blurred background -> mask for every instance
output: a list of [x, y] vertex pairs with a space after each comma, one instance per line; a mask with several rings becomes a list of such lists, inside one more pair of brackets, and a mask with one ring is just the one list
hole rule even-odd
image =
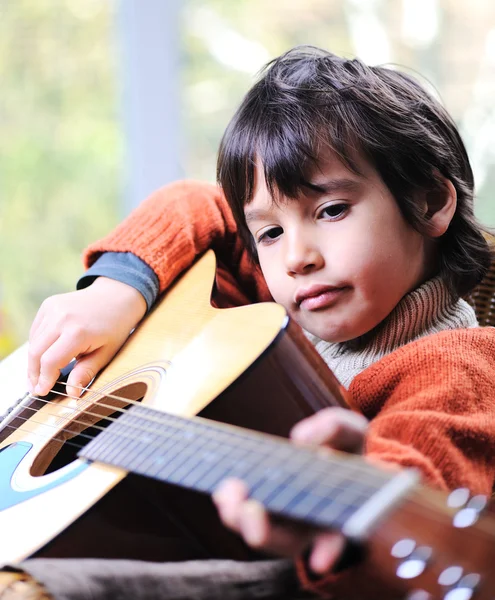
[[358, 56], [372, 64], [393, 63], [418, 73], [435, 90], [460, 126], [477, 178], [477, 214], [484, 224], [495, 227], [495, 2], [491, 0], [270, 0], [9, 0], [0, 0], [0, 356], [4, 356], [26, 339], [31, 322], [42, 300], [51, 294], [72, 290], [82, 271], [80, 255], [86, 244], [104, 235], [153, 189], [180, 176], [214, 181], [216, 152], [223, 130], [263, 64], [296, 44], [309, 43], [349, 57]]

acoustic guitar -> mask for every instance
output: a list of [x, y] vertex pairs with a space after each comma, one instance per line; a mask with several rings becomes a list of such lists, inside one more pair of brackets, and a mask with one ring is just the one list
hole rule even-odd
[[219, 482], [227, 476], [238, 476], [248, 483], [250, 496], [262, 502], [273, 514], [317, 527], [341, 530], [371, 579], [375, 580], [388, 599], [401, 598], [460, 600], [495, 598], [495, 521], [485, 509], [487, 500], [461, 489], [446, 495], [421, 486], [415, 470], [383, 470], [355, 456], [328, 450], [296, 447], [284, 439], [295, 422], [328, 405], [345, 405], [345, 393], [307, 339], [277, 303], [267, 303], [221, 310], [212, 307], [210, 300], [215, 273], [215, 256], [209, 251], [171, 289], [130, 336], [124, 347], [78, 399], [66, 396], [64, 386], [58, 386], [44, 399], [20, 394], [17, 403], [11, 377], [21, 368], [25, 371], [26, 353], [24, 348], [0, 364], [0, 397], [11, 406], [0, 427], [0, 566], [34, 556], [138, 558], [142, 560], [176, 560], [223, 557], [246, 560], [260, 556], [222, 526], [209, 497]]

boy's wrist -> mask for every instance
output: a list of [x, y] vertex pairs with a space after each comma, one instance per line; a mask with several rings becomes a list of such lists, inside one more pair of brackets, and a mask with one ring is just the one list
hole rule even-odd
[[98, 276], [88, 289], [97, 290], [109, 295], [109, 297], [117, 297], [125, 302], [129, 306], [128, 311], [136, 318], [136, 322], [142, 319], [145, 315], [148, 309], [146, 301], [141, 292], [129, 284], [104, 276]]

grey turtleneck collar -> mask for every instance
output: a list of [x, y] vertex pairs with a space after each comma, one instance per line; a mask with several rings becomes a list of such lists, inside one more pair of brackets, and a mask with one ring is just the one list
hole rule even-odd
[[361, 337], [346, 342], [336, 343], [327, 342], [308, 332], [306, 334], [342, 385], [348, 387], [355, 376], [372, 364], [403, 345], [430, 334], [452, 329], [477, 327], [478, 323], [473, 309], [466, 301], [454, 297], [450, 294], [444, 282], [439, 276], [429, 280], [413, 291], [404, 296], [387, 318], [371, 331]]

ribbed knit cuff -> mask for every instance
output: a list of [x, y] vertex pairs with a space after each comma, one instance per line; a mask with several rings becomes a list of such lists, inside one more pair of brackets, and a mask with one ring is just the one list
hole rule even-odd
[[142, 294], [146, 302], [148, 312], [157, 299], [159, 292], [159, 283], [158, 278], [152, 269], [142, 260], [130, 252], [106, 252], [99, 257], [95, 262], [78, 281], [76, 286], [78, 290], [85, 288], [92, 284], [97, 277], [104, 276], [124, 283], [133, 287]]

